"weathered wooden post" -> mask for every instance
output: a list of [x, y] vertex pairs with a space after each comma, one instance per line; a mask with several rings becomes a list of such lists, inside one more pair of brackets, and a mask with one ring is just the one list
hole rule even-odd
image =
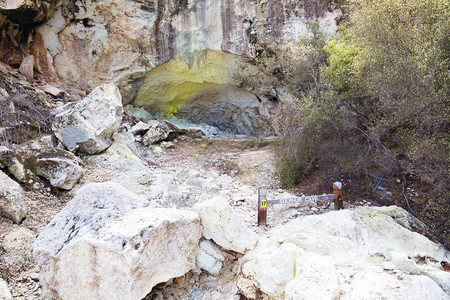
[[267, 195], [267, 189], [265, 188], [259, 188], [258, 191], [258, 226], [261, 225], [266, 225], [267, 221]]
[[339, 210], [344, 208], [343, 205], [343, 198], [342, 187], [342, 183], [340, 182], [334, 182], [333, 185], [333, 193], [335, 194], [334, 201], [335, 210]]

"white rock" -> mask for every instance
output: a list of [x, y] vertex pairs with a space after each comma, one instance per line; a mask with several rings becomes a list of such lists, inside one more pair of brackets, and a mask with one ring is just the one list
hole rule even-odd
[[355, 275], [350, 285], [348, 292], [341, 298], [342, 300], [359, 299], [371, 299], [375, 300], [380, 299], [399, 299], [431, 299], [442, 300], [449, 299], [449, 295], [444, 292], [433, 280], [426, 276], [420, 275], [390, 274], [385, 272], [368, 270], [364, 270]]
[[120, 92], [116, 86], [112, 84], [105, 84], [95, 88], [86, 98], [74, 103], [69, 103], [57, 109], [53, 112], [54, 116], [52, 125], [52, 129], [58, 139], [71, 151], [77, 151], [90, 154], [94, 154], [103, 151], [112, 144], [111, 137], [115, 131], [116, 132], [120, 125], [123, 111]]
[[233, 212], [231, 207], [223, 197], [218, 197], [199, 203], [194, 206], [194, 210], [198, 212], [201, 218], [202, 224], [204, 228], [203, 235], [206, 239], [213, 239], [217, 244], [226, 249], [235, 251], [240, 253], [244, 253], [248, 250], [253, 249], [258, 239], [256, 234], [247, 228], [247, 227], [239, 216]]
[[[450, 288], [450, 278], [437, 262], [449, 260], [450, 253], [426, 238], [408, 229], [416, 221], [404, 209], [393, 207], [358, 207], [354, 211], [346, 210], [336, 211], [321, 215], [306, 216], [275, 227], [268, 234], [268, 238], [260, 239], [255, 249], [247, 253], [242, 259], [242, 282], [249, 280], [272, 299], [332, 299], [345, 295], [344, 299], [448, 299], [447, 292]], [[249, 282], [241, 288], [241, 292], [249, 291], [249, 296], [253, 295], [252, 289], [245, 289]]]
[[339, 289], [339, 275], [334, 265], [334, 261], [329, 257], [326, 257], [309, 252], [304, 252], [296, 261], [296, 272], [295, 279], [290, 281], [286, 286], [285, 293], [285, 299], [295, 300], [306, 299], [304, 300], [327, 299], [335, 299], [338, 297]]
[[1, 277], [0, 279], [0, 299], [5, 300], [11, 300], [13, 299], [11, 294], [7, 283]]
[[36, 236], [33, 231], [22, 227], [18, 227], [6, 235], [4, 239], [3, 245], [5, 249], [8, 256], [15, 260], [15, 261], [20, 264], [32, 259], [32, 245], [36, 238]]
[[136, 124], [130, 129], [130, 133], [134, 135], [139, 134], [145, 133], [146, 132], [150, 129], [151, 125], [148, 124], [141, 121]]
[[18, 224], [26, 217], [27, 213], [27, 206], [25, 200], [24, 192], [19, 184], [11, 179], [4, 173], [0, 170], [0, 215], [8, 218], [12, 220]]
[[79, 190], [75, 196], [51, 222], [41, 234], [34, 245], [34, 253], [40, 269], [40, 281], [43, 287], [42, 295], [44, 299], [50, 298], [67, 299], [141, 299], [150, 292], [154, 285], [182, 275], [194, 268], [201, 230], [199, 217], [195, 212], [150, 207], [147, 202], [113, 183], [88, 184]]
[[199, 245], [199, 251], [196, 259], [196, 263], [199, 268], [205, 270], [211, 274], [211, 275], [218, 276], [223, 264], [222, 263], [225, 258], [223, 254], [214, 243], [207, 239], [203, 239]]
[[152, 119], [149, 123], [150, 127], [147, 132], [143, 137], [143, 144], [147, 146], [153, 144], [163, 141], [169, 141], [175, 139], [178, 135], [179, 129], [174, 125], [166, 121], [160, 122]]
[[8, 167], [8, 170], [17, 180], [21, 182], [25, 182], [26, 180], [26, 176], [25, 169], [23, 165], [19, 156], [12, 150], [6, 147], [2, 146], [0, 146], [0, 167]]
[[57, 97], [61, 97], [64, 93], [64, 91], [56, 87], [47, 84], [42, 87], [42, 88], [44, 92], [52, 96]]
[[36, 155], [34, 155], [26, 160], [26, 163], [31, 171], [37, 175], [46, 178], [52, 186], [62, 189], [71, 190], [78, 181], [79, 181], [83, 174], [83, 170], [80, 165], [82, 161], [76, 157], [73, 153], [57, 148], [48, 148], [42, 150]]

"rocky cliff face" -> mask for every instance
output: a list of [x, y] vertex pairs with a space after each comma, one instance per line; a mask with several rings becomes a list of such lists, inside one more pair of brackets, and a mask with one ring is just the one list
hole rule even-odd
[[[311, 34], [308, 24], [316, 21], [324, 33], [335, 32], [337, 12], [328, 12], [328, 1], [292, 0], [258, 1], [236, 0], [118, 0], [95, 1], [88, 0], [56, 1], [7, 1], [0, 10], [11, 21], [3, 27], [4, 32], [11, 32], [9, 44], [14, 44], [15, 39], [24, 38], [19, 32], [31, 32], [31, 50], [24, 50], [34, 55], [36, 67], [42, 74], [53, 79], [57, 75], [65, 82], [88, 92], [100, 84], [113, 82], [118, 85], [123, 97], [124, 105], [137, 99], [135, 104], [154, 110], [166, 111], [170, 107], [175, 106], [177, 111], [186, 102], [206, 91], [208, 95], [218, 87], [230, 86], [253, 91], [265, 103], [270, 96], [270, 87], [265, 86], [264, 77], [250, 62], [255, 56], [255, 44], [262, 43], [269, 46], [296, 43], [301, 38]], [[34, 3], [34, 17], [24, 28], [23, 21], [18, 25], [10, 23], [17, 22], [18, 8], [15, 2]], [[16, 43], [15, 55], [7, 55], [1, 58], [10, 65], [19, 66], [22, 59], [19, 48], [24, 48]], [[41, 23], [48, 19], [49, 21], [30, 30], [29, 26]], [[40, 11], [47, 12], [36, 21]]]

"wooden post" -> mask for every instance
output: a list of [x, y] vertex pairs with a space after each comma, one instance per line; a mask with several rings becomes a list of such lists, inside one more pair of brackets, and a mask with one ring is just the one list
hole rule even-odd
[[258, 191], [258, 226], [261, 225], [266, 225], [267, 211], [267, 189], [265, 188], [259, 188]]
[[333, 185], [333, 193], [335, 194], [334, 201], [335, 210], [339, 210], [344, 208], [343, 205], [343, 198], [342, 187], [342, 183], [340, 182], [334, 182]]

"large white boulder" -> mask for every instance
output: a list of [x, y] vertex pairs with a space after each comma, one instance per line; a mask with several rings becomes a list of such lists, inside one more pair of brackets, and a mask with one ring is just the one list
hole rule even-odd
[[201, 231], [199, 216], [195, 212], [173, 209], [157, 208], [114, 183], [88, 184], [81, 188], [74, 197], [41, 233], [34, 245], [34, 253], [40, 269], [40, 282], [43, 288], [41, 296], [45, 299], [140, 299], [146, 296], [156, 284], [183, 275], [195, 267], [195, 263]]
[[0, 278], [0, 299], [5, 300], [12, 300], [12, 296], [9, 289], [7, 282]]
[[83, 174], [83, 170], [80, 165], [82, 161], [72, 153], [58, 148], [49, 148], [41, 150], [38, 154], [32, 156], [26, 160], [26, 164], [32, 172], [47, 179], [52, 186], [62, 189], [71, 190], [74, 186], [79, 181]]
[[74, 152], [76, 151], [91, 154], [99, 153], [109, 147], [112, 143], [111, 136], [116, 132], [120, 125], [123, 111], [121, 95], [117, 87], [113, 84], [105, 84], [96, 88], [87, 96], [78, 102], [70, 103], [56, 109], [53, 113], [52, 129], [55, 135], [64, 145], [69, 150]]
[[212, 239], [219, 245], [225, 249], [234, 251], [240, 253], [244, 253], [249, 250], [253, 249], [258, 239], [256, 233], [252, 232], [244, 223], [242, 219], [236, 214], [235, 214], [225, 198], [219, 196], [209, 200], [198, 203], [194, 206], [194, 210], [197, 211], [200, 216], [203, 227], [203, 236], [207, 239]]
[[249, 299], [255, 299], [254, 286], [272, 299], [334, 299], [338, 296], [342, 299], [448, 299], [450, 286], [450, 274], [443, 271], [440, 262], [449, 260], [450, 253], [440, 246], [432, 242], [425, 237], [410, 230], [416, 220], [401, 208], [393, 206], [380, 208], [368, 207], [357, 208], [353, 211], [343, 210], [320, 215], [302, 217], [276, 227], [268, 233], [268, 238], [260, 239], [255, 249], [246, 253], [242, 260], [242, 274], [238, 282], [239, 288]]
[[27, 207], [23, 190], [19, 184], [11, 179], [4, 173], [0, 170], [0, 215], [10, 219], [19, 224], [26, 217], [27, 213]]

